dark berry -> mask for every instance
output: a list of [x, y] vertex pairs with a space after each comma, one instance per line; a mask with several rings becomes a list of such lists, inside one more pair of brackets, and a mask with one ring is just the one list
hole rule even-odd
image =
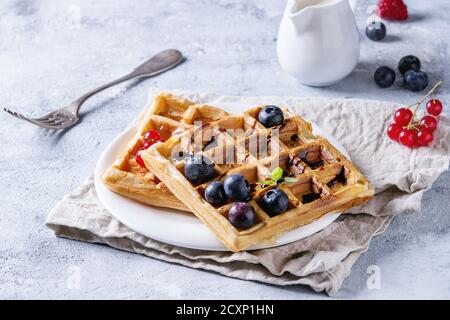
[[187, 158], [184, 170], [185, 177], [193, 184], [198, 185], [207, 181], [213, 178], [214, 174], [214, 165], [210, 159], [198, 155], [194, 155]]
[[374, 74], [374, 80], [377, 85], [382, 88], [386, 88], [392, 86], [392, 85], [395, 81], [396, 77], [395, 71], [392, 69], [386, 66], [382, 66], [377, 69]]
[[271, 105], [268, 105], [261, 110], [258, 115], [258, 121], [263, 124], [266, 128], [268, 128], [283, 124], [284, 120], [284, 116], [283, 112], [279, 107]]
[[365, 31], [368, 38], [374, 41], [379, 41], [385, 38], [386, 34], [386, 28], [385, 24], [381, 22], [373, 21], [373, 22], [366, 26], [366, 31]]
[[264, 211], [270, 216], [272, 217], [284, 212], [287, 210], [289, 202], [287, 195], [281, 190], [277, 189], [267, 191], [261, 199], [260, 198], [259, 204]]
[[411, 69], [405, 73], [404, 78], [404, 84], [406, 88], [410, 90], [415, 92], [417, 91], [421, 91], [427, 87], [429, 83], [428, 75], [424, 72], [419, 70]]
[[411, 69], [420, 70], [421, 68], [421, 62], [417, 57], [412, 55], [409, 55], [402, 58], [401, 58], [398, 64], [398, 68], [399, 72], [403, 75], [409, 70]]
[[249, 184], [245, 177], [239, 174], [233, 174], [229, 176], [224, 180], [224, 188], [225, 192], [228, 197], [237, 201], [250, 201], [250, 189]]
[[221, 182], [215, 181], [208, 185], [208, 186], [205, 190], [204, 194], [206, 201], [216, 206], [224, 204], [227, 200], [228, 198], [224, 190], [223, 183]]
[[238, 228], [242, 229], [246, 229], [252, 226], [254, 222], [255, 215], [252, 206], [247, 203], [243, 202], [235, 202], [229, 210], [228, 214], [228, 218], [232, 225]]

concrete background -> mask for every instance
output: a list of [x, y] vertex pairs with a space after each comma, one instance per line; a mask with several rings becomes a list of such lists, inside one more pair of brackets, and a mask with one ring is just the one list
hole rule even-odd
[[[97, 159], [104, 148], [138, 113], [146, 102], [148, 87], [212, 92], [237, 95], [281, 95], [349, 97], [389, 100], [410, 104], [421, 95], [402, 90], [398, 81], [392, 88], [381, 90], [373, 83], [372, 74], [378, 65], [396, 66], [398, 59], [407, 54], [414, 54], [421, 58], [432, 82], [449, 80], [448, 54], [450, 23], [448, 19], [450, 4], [447, 0], [408, 1], [411, 18], [405, 23], [387, 23], [389, 37], [381, 43], [370, 42], [364, 35], [367, 7], [377, 1], [361, 1], [356, 14], [361, 37], [361, 60], [355, 71], [338, 85], [324, 89], [303, 87], [282, 73], [277, 63], [275, 49], [278, 25], [285, 5], [284, 1], [263, 0], [251, 1], [223, 0], [219, 1], [179, 0], [126, 1], [88, 0], [53, 1], [1, 0], [0, 8], [0, 104], [37, 116], [70, 102], [88, 90], [124, 74], [158, 51], [171, 47], [180, 49], [189, 59], [185, 64], [156, 78], [119, 86], [96, 96], [83, 107], [83, 122], [69, 131], [59, 133], [42, 130], [0, 112], [0, 200], [0, 298], [190, 298], [313, 299], [326, 297], [305, 287], [295, 286], [285, 288], [238, 280], [162, 262], [102, 246], [55, 238], [44, 225], [46, 215], [58, 199], [79, 185], [93, 170]], [[359, 259], [336, 298], [450, 298], [450, 185], [447, 171], [425, 195], [421, 212], [397, 218], [387, 231], [372, 242], [370, 250]], [[378, 265], [381, 271], [381, 290], [369, 290], [366, 285], [367, 267]], [[67, 278], [78, 266], [81, 273], [81, 289], [67, 287]], [[446, 86], [439, 94], [448, 107], [449, 92]]]

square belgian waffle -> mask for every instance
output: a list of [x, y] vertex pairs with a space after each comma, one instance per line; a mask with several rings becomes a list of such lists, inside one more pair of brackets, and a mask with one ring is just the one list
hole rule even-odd
[[112, 165], [103, 175], [102, 179], [109, 189], [117, 193], [146, 204], [188, 211], [190, 210], [171, 193], [163, 183], [149, 170], [140, 166], [136, 161], [135, 156], [138, 150], [142, 148], [143, 144], [143, 135], [150, 130], [154, 130], [158, 131], [162, 138], [166, 140], [183, 132], [193, 127], [194, 122], [199, 121], [203, 123], [208, 123], [219, 119], [228, 114], [224, 111], [204, 104], [198, 104], [177, 96], [167, 93], [162, 93], [154, 98], [152, 103], [148, 109], [141, 115], [136, 132], [133, 137], [124, 148], [124, 150]]
[[[373, 197], [374, 192], [369, 183], [353, 164], [324, 138], [313, 134], [310, 123], [284, 109], [284, 121], [282, 125], [267, 129], [257, 120], [262, 105], [238, 115], [230, 115], [208, 123], [199, 128], [192, 128], [162, 143], [157, 143], [144, 152], [142, 156], [147, 167], [204, 223], [217, 235], [230, 250], [235, 251], [243, 250], [254, 244], [273, 240], [283, 233], [316, 220], [327, 213], [343, 211], [353, 206], [361, 204]], [[222, 181], [234, 172], [244, 176], [250, 184], [251, 198], [249, 202], [255, 213], [254, 224], [245, 230], [234, 227], [228, 219], [228, 212], [233, 203], [230, 199], [225, 205], [216, 207], [207, 202], [204, 197], [204, 190], [213, 181]], [[257, 182], [270, 178], [271, 170], [281, 166], [284, 175], [291, 178], [289, 182], [282, 182], [277, 185], [288, 196], [289, 202], [287, 211], [272, 217], [261, 208], [259, 202], [263, 195], [276, 186], [260, 186]], [[194, 153], [210, 159], [214, 164], [214, 177], [205, 183], [194, 185], [184, 175], [185, 157]]]

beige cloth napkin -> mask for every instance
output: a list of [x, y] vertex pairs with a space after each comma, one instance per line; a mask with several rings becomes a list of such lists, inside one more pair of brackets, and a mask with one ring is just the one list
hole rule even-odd
[[[212, 105], [227, 103], [242, 103], [251, 107], [257, 104], [276, 104], [290, 107], [293, 111], [318, 124], [338, 139], [348, 151], [355, 163], [372, 183], [376, 190], [377, 196], [367, 204], [350, 210], [354, 214], [344, 215], [323, 230], [305, 239], [276, 248], [236, 253], [202, 251], [177, 247], [159, 242], [138, 234], [122, 224], [104, 209], [97, 196], [91, 176], [81, 187], [61, 199], [49, 214], [46, 223], [58, 236], [84, 241], [108, 244], [112, 247], [195, 268], [213, 271], [232, 277], [281, 285], [303, 284], [331, 295], [336, 293], [358, 258], [367, 249], [372, 238], [385, 230], [395, 215], [404, 212], [413, 212], [419, 210], [423, 193], [449, 165], [450, 145], [449, 135], [450, 123], [448, 117], [441, 117], [438, 130], [432, 147], [411, 150], [389, 140], [385, 133], [394, 109], [394, 103], [351, 99], [338, 99], [279, 97], [261, 97], [255, 98], [182, 93], [187, 98], [200, 102], [206, 102]], [[151, 89], [151, 97], [160, 90]]]

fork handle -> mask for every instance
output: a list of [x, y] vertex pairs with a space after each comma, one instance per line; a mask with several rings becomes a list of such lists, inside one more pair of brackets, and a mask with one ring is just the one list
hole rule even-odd
[[72, 111], [76, 113], [83, 103], [92, 96], [106, 89], [121, 83], [135, 78], [148, 77], [154, 76], [170, 69], [182, 62], [184, 58], [180, 51], [173, 49], [168, 49], [161, 52], [152, 57], [136, 68], [130, 73], [122, 77], [107, 83], [97, 88], [90, 91], [82, 96], [78, 99], [72, 104], [77, 109]]

